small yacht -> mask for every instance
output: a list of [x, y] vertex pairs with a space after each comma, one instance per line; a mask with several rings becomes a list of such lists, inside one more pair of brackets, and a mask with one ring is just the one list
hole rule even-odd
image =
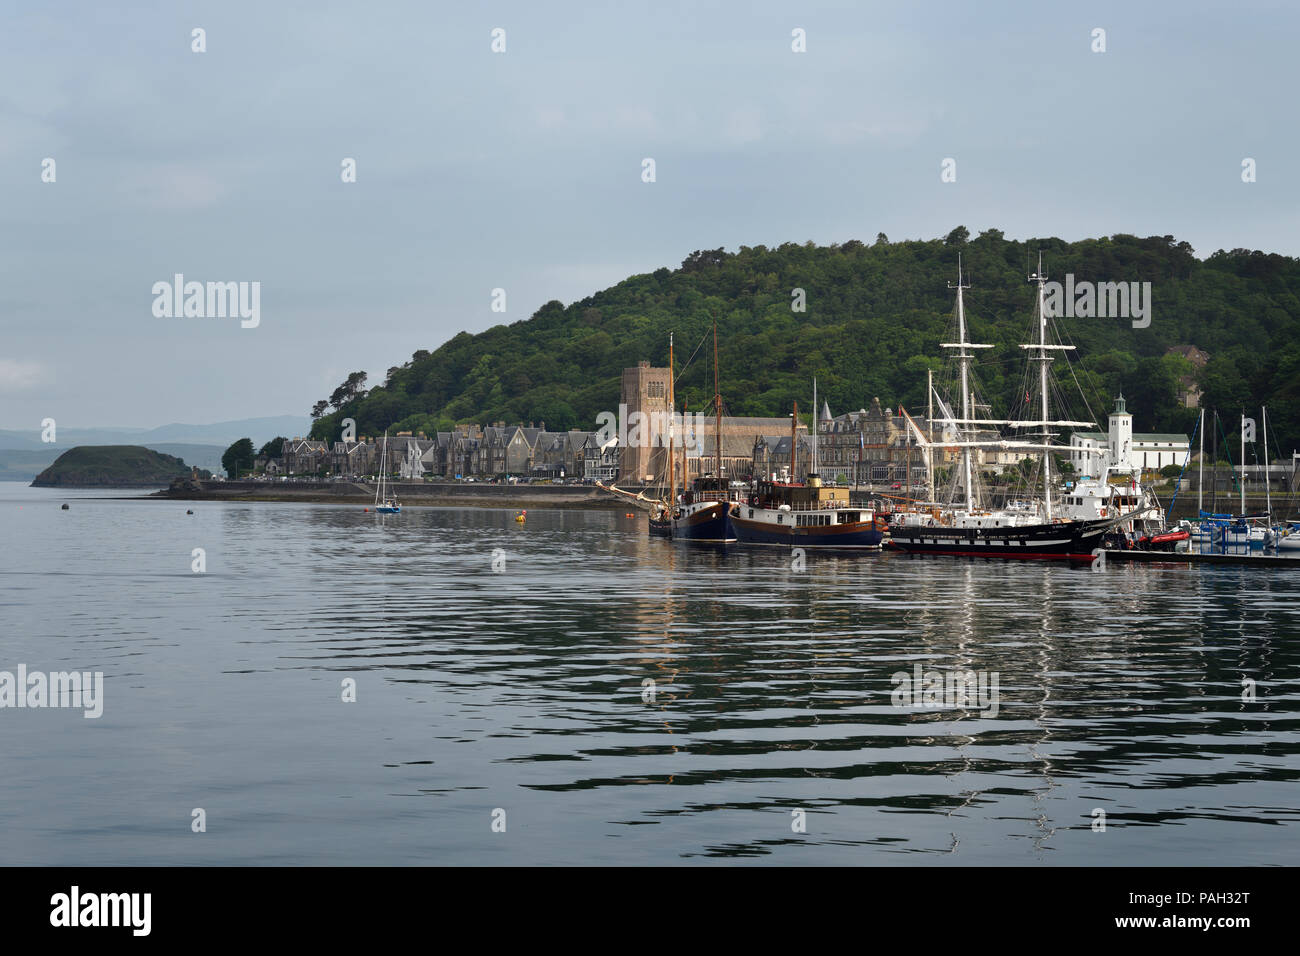
[[378, 513], [395, 514], [401, 512], [401, 507], [395, 496], [386, 493], [387, 471], [386, 461], [387, 457], [387, 432], [385, 429], [383, 447], [381, 453], [381, 461], [379, 471], [379, 478], [373, 510]]

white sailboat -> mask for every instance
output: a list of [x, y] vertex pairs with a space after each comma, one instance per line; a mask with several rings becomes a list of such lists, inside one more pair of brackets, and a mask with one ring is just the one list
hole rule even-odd
[[385, 431], [379, 473], [379, 477], [374, 506], [374, 511], [381, 513], [389, 513], [393, 514], [400, 513], [401, 507], [396, 498], [386, 493], [387, 475], [387, 431]]

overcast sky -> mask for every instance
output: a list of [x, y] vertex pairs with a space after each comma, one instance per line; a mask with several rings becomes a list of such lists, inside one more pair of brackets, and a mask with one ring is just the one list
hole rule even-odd
[[[632, 274], [673, 266], [698, 247], [943, 236], [955, 226], [1003, 229], [1009, 237], [1175, 234], [1202, 255], [1237, 245], [1300, 255], [1295, 39], [1300, 15], [1279, 3], [700, 3], [553, 3], [20, 3], [2, 0], [0, 37], [0, 428], [36, 428], [47, 415], [68, 426], [147, 426], [305, 412], [356, 368], [381, 381], [387, 368], [456, 334], [526, 318], [548, 299], [577, 300]], [[238, 319], [154, 317], [152, 285], [179, 272], [188, 280], [261, 282], [260, 325], [242, 329]], [[507, 314], [489, 310], [495, 287], [507, 290]], [[1241, 182], [1244, 157], [1257, 160], [1257, 183]], [[357, 182], [341, 182], [343, 158], [356, 159]], [[940, 181], [944, 158], [957, 160], [957, 182]], [[805, 29], [807, 53], [791, 52], [793, 29]], [[641, 182], [644, 157], [656, 160], [656, 183]], [[1105, 28], [1106, 53], [1092, 53], [1094, 27]], [[206, 53], [192, 52], [193, 28], [206, 30]], [[492, 53], [492, 32], [505, 29], [506, 52]], [[55, 182], [41, 181], [45, 158], [55, 159]]]

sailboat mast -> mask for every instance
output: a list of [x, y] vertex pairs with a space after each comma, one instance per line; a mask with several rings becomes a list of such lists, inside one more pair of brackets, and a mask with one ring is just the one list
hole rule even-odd
[[378, 507], [383, 496], [384, 486], [384, 477], [386, 469], [387, 430], [385, 430], [381, 452], [381, 459], [379, 472], [379, 479], [376, 493], [375, 506]]
[[721, 424], [722, 420], [718, 365], [717, 324], [715, 315], [713, 325], [715, 380], [715, 394], [714, 399], [716, 416], [715, 435], [715, 470], [719, 491], [723, 489], [722, 480], [721, 449]]
[[1245, 417], [1243, 411], [1241, 415], [1241, 455], [1239, 469], [1239, 488], [1241, 507], [1240, 514], [1246, 515], [1244, 482], [1245, 478], [1244, 473], [1245, 451]]
[[1198, 426], [1199, 438], [1199, 461], [1198, 484], [1198, 520], [1203, 509], [1203, 484], [1204, 462], [1204, 408], [1200, 409], [1200, 422]]
[[1266, 510], [1269, 512], [1271, 525], [1271, 493], [1268, 458], [1267, 433], [1267, 414], [1266, 407], [1262, 407], [1263, 434], [1264, 450], [1264, 473], [1266, 493]]
[[[689, 466], [685, 436], [686, 428], [686, 423], [689, 417], [688, 408], [688, 403], [684, 399], [682, 416], [683, 426], [682, 461], [683, 477], [683, 488], [684, 492], [690, 487], [690, 480], [688, 468]], [[693, 428], [692, 433], [697, 450], [699, 446], [700, 436], [696, 435]]]
[[1219, 435], [1219, 430], [1220, 426], [1218, 413], [1216, 408], [1214, 412], [1214, 416], [1215, 428], [1212, 435], [1212, 457], [1214, 457], [1212, 476], [1212, 511], [1217, 512], [1217, 490], [1218, 486], [1217, 477], [1217, 442]]
[[669, 415], [669, 442], [667, 460], [670, 479], [669, 504], [670, 509], [676, 501], [676, 474], [675, 470], [676, 462], [674, 454], [674, 428], [675, 406], [674, 378], [673, 333], [670, 332], [668, 399]]
[[1038, 266], [1038, 271], [1034, 277], [1038, 286], [1038, 306], [1040, 339], [1038, 345], [1040, 368], [1041, 409], [1043, 422], [1041, 435], [1044, 447], [1042, 458], [1045, 516], [1047, 521], [1053, 521], [1050, 466], [1051, 453], [1047, 446], [1050, 435], [1047, 422], [1049, 421], [1048, 390], [1047, 321], [1045, 310], [1045, 286], [1046, 278], [1043, 274], [1040, 251]]

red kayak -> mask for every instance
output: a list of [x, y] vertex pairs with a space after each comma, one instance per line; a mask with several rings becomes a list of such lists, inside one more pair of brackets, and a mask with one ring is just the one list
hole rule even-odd
[[1167, 545], [1172, 545], [1190, 538], [1190, 532], [1185, 529], [1176, 529], [1157, 534], [1153, 536], [1140, 538], [1138, 544], [1153, 547]]

